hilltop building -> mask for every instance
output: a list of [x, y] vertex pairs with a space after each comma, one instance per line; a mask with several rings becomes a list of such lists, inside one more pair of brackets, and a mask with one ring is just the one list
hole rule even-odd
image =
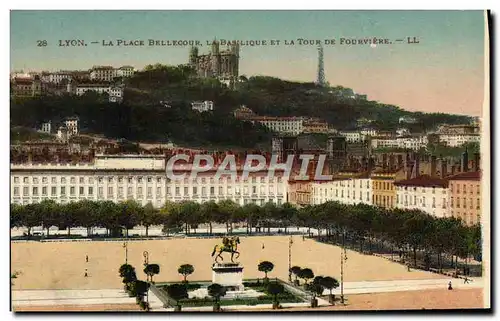
[[211, 47], [211, 51], [207, 54], [201, 56], [199, 53], [198, 47], [191, 47], [189, 54], [189, 65], [194, 68], [199, 77], [208, 78], [215, 78], [233, 89], [238, 80], [239, 72], [239, 44], [231, 45], [225, 50], [221, 50], [219, 42], [214, 40]]

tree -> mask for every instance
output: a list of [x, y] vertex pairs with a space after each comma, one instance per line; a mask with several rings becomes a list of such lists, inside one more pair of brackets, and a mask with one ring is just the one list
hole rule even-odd
[[229, 233], [231, 227], [231, 231], [232, 229], [232, 224], [231, 219], [234, 213], [238, 210], [239, 207], [240, 206], [231, 200], [223, 200], [218, 203], [219, 207], [219, 211], [217, 213], [220, 217], [215, 217], [217, 223], [225, 223], [226, 225], [227, 233]]
[[183, 221], [185, 225], [185, 231], [186, 235], [190, 233], [190, 228], [193, 227], [196, 229], [201, 220], [200, 209], [200, 205], [193, 201], [186, 201], [181, 203], [180, 208], [180, 214]]
[[182, 275], [183, 275], [184, 279], [184, 283], [187, 283], [187, 276], [193, 273], [194, 272], [194, 268], [192, 265], [188, 264], [182, 264], [178, 269], [178, 273]]
[[220, 284], [214, 283], [208, 286], [208, 295], [214, 298], [214, 311], [220, 311], [220, 298], [226, 295], [226, 288]]
[[123, 279], [123, 283], [126, 284], [127, 284], [136, 280], [137, 280], [135, 269], [134, 267], [128, 264], [124, 264], [120, 266], [119, 270], [119, 274]]
[[332, 290], [338, 288], [339, 286], [339, 282], [335, 278], [329, 277], [324, 277], [323, 279], [322, 277], [321, 284], [322, 286], [330, 291], [330, 296], [329, 294], [330, 299], [330, 303], [334, 304], [335, 300], [333, 294], [332, 295]]
[[159, 211], [153, 206], [151, 202], [148, 202], [144, 207], [142, 211], [139, 211], [139, 220], [141, 225], [145, 227], [146, 231], [145, 232], [145, 236], [148, 237], [148, 230], [151, 225], [153, 225], [158, 224], [159, 218]]
[[267, 277], [268, 272], [272, 271], [274, 267], [274, 265], [272, 262], [266, 261], [261, 261], [258, 266], [258, 270], [265, 273], [265, 278], [266, 282], [268, 279], [268, 275]]
[[126, 235], [128, 238], [128, 230], [133, 228], [140, 223], [139, 219], [142, 215], [143, 207], [134, 200], [128, 200], [118, 204], [118, 222], [120, 226], [126, 230]]
[[147, 264], [144, 269], [144, 273], [149, 277], [152, 283], [154, 283], [153, 280], [153, 276], [159, 274], [160, 272], [160, 268], [158, 264]]
[[36, 226], [40, 226], [41, 224], [41, 218], [38, 211], [38, 206], [35, 204], [29, 204], [22, 207], [19, 214], [20, 214], [20, 223], [23, 226], [27, 227], [28, 231], [28, 236], [32, 235], [31, 234], [31, 229]]
[[308, 284], [308, 280], [312, 279], [314, 278], [314, 274], [311, 269], [307, 268], [303, 268], [305, 269], [301, 269], [298, 275], [300, 277], [298, 278], [304, 279], [306, 285]]
[[41, 218], [42, 218], [42, 225], [47, 231], [47, 238], [49, 235], [49, 230], [51, 226], [57, 225], [58, 221], [58, 204], [53, 200], [43, 200], [43, 201], [37, 204]]
[[189, 298], [188, 294], [186, 284], [172, 284], [166, 287], [166, 291], [169, 297], [176, 301], [176, 305], [175, 310], [180, 312], [181, 308], [180, 300]]
[[302, 269], [298, 266], [292, 266], [294, 267], [290, 267], [292, 268], [290, 269], [292, 273], [295, 277], [295, 281], [297, 284], [298, 280], [299, 274], [301, 270]]
[[168, 235], [170, 231], [176, 231], [182, 227], [182, 220], [180, 212], [180, 205], [181, 204], [169, 201], [166, 201], [164, 205], [160, 210], [160, 216], [159, 220], [163, 225], [163, 232]]
[[212, 222], [217, 220], [215, 219], [221, 215], [218, 214], [219, 208], [219, 207], [217, 203], [213, 201], [208, 201], [210, 202], [205, 202], [201, 204], [200, 208], [201, 216], [201, 222], [206, 223], [208, 223], [209, 227], [209, 235], [212, 235]]
[[277, 309], [279, 306], [278, 295], [285, 292], [284, 287], [281, 283], [276, 282], [272, 282], [267, 285], [266, 290], [269, 294], [273, 295], [273, 309]]
[[139, 280], [137, 280], [133, 283], [135, 283], [135, 292], [139, 302], [143, 302], [143, 299], [145, 295], [146, 295], [148, 291], [150, 286], [149, 283]]

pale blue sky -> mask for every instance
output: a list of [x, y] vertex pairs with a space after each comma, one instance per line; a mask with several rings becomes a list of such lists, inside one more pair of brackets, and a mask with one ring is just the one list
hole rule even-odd
[[[368, 45], [346, 46], [337, 45], [324, 48], [326, 78], [331, 84], [347, 86], [366, 94], [372, 99], [400, 106], [408, 110], [437, 111], [480, 115], [483, 94], [484, 24], [483, 11], [12, 11], [11, 16], [11, 70], [26, 69], [42, 70], [75, 69], [87, 69], [94, 65], [107, 64], [117, 66], [128, 64], [140, 68], [149, 63], [179, 64], [187, 62], [188, 47], [138, 47], [134, 48], [90, 46], [74, 48], [57, 47], [58, 39], [82, 39], [88, 42], [106, 39], [189, 39], [206, 41], [214, 38], [235, 40], [308, 38], [315, 39], [379, 37], [393, 39], [417, 36], [421, 40], [419, 45], [394, 45], [372, 48]], [[249, 76], [263, 74], [292, 80], [312, 81], [316, 78], [317, 60], [317, 47], [286, 46], [241, 48], [240, 73]], [[36, 47], [36, 40], [48, 40], [49, 46], [42, 48]], [[203, 53], [209, 49], [205, 46], [199, 49]]]

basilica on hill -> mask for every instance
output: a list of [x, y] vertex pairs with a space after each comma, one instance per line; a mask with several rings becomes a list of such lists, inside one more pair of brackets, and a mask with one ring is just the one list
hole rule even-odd
[[221, 50], [219, 41], [214, 40], [212, 43], [210, 52], [208, 54], [200, 55], [198, 47], [191, 47], [189, 54], [189, 65], [194, 68], [198, 76], [203, 77], [213, 77], [219, 79], [222, 83], [226, 84], [229, 88], [233, 88], [238, 80], [239, 72], [239, 44], [232, 44], [226, 47]]

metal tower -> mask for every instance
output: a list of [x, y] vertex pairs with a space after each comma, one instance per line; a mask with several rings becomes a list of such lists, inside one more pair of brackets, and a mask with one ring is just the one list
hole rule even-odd
[[317, 85], [323, 86], [326, 84], [324, 70], [324, 66], [323, 47], [320, 45], [319, 44], [318, 51], [318, 61], [317, 80]]

